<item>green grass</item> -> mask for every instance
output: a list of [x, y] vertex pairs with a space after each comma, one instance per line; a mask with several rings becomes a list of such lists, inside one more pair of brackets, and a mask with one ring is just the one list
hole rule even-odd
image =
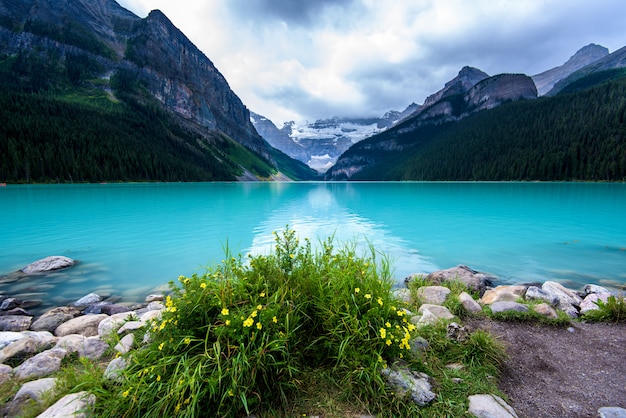
[[583, 319], [596, 322], [613, 322], [617, 323], [622, 322], [626, 322], [626, 299], [622, 296], [618, 297], [614, 296], [610, 296], [606, 302], [599, 300], [597, 301], [598, 309], [589, 311], [583, 315]]

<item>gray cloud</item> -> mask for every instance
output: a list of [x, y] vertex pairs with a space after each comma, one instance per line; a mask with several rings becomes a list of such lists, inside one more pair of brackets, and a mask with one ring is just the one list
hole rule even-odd
[[339, 11], [346, 8], [352, 4], [354, 0], [274, 0], [231, 0], [228, 5], [232, 12], [236, 15], [257, 21], [270, 20], [278, 20], [294, 26], [314, 26], [322, 14], [329, 9], [335, 9]]

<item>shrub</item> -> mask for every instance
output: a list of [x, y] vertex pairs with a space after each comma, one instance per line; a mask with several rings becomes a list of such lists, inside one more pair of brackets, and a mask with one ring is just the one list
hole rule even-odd
[[277, 234], [275, 252], [269, 255], [234, 257], [227, 252], [227, 258], [202, 276], [179, 277], [179, 284], [170, 283], [172, 294], [166, 298], [166, 308], [162, 318], [151, 325], [148, 345], [130, 354], [122, 383], [101, 394], [97, 412], [103, 416], [200, 416], [210, 411], [213, 416], [232, 416], [264, 408], [277, 408], [285, 404], [291, 392], [299, 386], [299, 379], [313, 369], [328, 370], [342, 387], [350, 389], [356, 398], [381, 397], [387, 390], [380, 372], [388, 360], [404, 357], [410, 350], [409, 341], [415, 334], [415, 326], [408, 322], [405, 311], [391, 295], [392, 284], [386, 260], [378, 260], [373, 248], [369, 257], [358, 257], [353, 246], [347, 245], [336, 252], [331, 239], [321, 242], [321, 249], [314, 252], [308, 239], [302, 246], [288, 227], [281, 235]]

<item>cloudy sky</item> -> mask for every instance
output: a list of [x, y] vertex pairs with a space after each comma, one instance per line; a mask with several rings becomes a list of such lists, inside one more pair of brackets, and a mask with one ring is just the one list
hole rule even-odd
[[410, 102], [422, 103], [426, 97], [440, 89], [466, 65], [476, 67], [492, 75], [505, 72], [535, 74], [562, 64], [581, 47], [593, 42], [606, 47], [612, 52], [626, 45], [626, 10], [622, 0], [265, 0], [118, 0], [119, 4], [143, 18], [153, 9], [160, 9], [201, 50], [210, 58], [248, 108], [269, 118], [280, 127], [285, 120], [299, 121], [338, 116], [381, 116], [388, 110], [403, 110]]

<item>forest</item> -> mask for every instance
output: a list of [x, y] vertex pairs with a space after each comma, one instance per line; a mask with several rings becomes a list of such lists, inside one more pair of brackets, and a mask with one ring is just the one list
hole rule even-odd
[[[401, 133], [404, 124], [362, 142], [347, 151], [342, 158], [352, 157], [371, 162], [364, 169], [353, 176], [351, 180], [482, 181], [626, 181], [626, 70], [619, 69], [594, 74], [580, 80], [557, 96], [506, 103], [494, 109], [483, 111], [456, 122], [422, 126], [410, 132]], [[397, 146], [392, 150], [386, 150], [382, 144], [391, 141]]]

